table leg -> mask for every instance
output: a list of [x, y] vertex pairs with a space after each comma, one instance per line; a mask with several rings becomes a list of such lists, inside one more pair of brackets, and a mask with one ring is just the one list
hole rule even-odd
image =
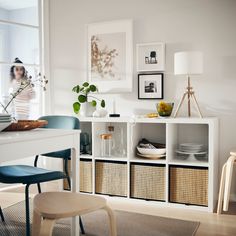
[[[79, 160], [80, 162], [79, 155], [80, 138], [79, 133], [75, 135], [74, 136], [74, 144], [72, 149], [71, 150], [71, 161], [72, 167], [71, 171], [72, 177], [72, 192], [79, 192]], [[80, 234], [79, 221], [79, 217], [77, 216], [72, 218], [71, 236], [79, 236]]]
[[109, 217], [110, 231], [110, 236], [117, 236], [116, 221], [114, 214], [111, 208], [107, 206], [106, 205], [103, 209], [107, 212]]

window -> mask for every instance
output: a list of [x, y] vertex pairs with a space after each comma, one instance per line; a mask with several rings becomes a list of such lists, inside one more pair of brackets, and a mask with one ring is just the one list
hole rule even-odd
[[[1, 0], [0, 3], [0, 96], [1, 100], [10, 94], [12, 83], [10, 77], [10, 69], [16, 57], [23, 62], [22, 66], [24, 66], [26, 70], [33, 78], [37, 76], [39, 72], [42, 72], [42, 61], [41, 57], [42, 53], [41, 39], [40, 38], [42, 34], [40, 24], [40, 16], [39, 12], [41, 1], [35, 0]], [[29, 119], [37, 119], [42, 113], [43, 108], [42, 105], [42, 95], [41, 88], [37, 86], [34, 88], [36, 96], [30, 100], [30, 110]]]

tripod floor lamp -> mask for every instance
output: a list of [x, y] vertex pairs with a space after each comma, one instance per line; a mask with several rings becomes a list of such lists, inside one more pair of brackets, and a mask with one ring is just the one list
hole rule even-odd
[[175, 113], [174, 116], [175, 117], [177, 116], [182, 106], [184, 101], [187, 99], [188, 109], [188, 115], [190, 118], [191, 114], [191, 102], [194, 104], [198, 113], [201, 118], [203, 117], [201, 112], [194, 92], [193, 87], [191, 87], [190, 76], [191, 75], [202, 74], [203, 70], [203, 54], [200, 52], [193, 51], [191, 52], [177, 52], [174, 57], [175, 75], [185, 75], [187, 76], [188, 84], [186, 90], [181, 99], [178, 105]]

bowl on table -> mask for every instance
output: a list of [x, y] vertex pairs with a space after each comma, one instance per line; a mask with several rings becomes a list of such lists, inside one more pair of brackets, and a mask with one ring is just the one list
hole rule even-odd
[[174, 103], [173, 103], [159, 102], [161, 103], [157, 103], [156, 106], [157, 111], [160, 117], [169, 117], [171, 116], [174, 105]]
[[12, 122], [8, 127], [3, 130], [6, 131], [25, 131], [34, 129], [43, 127], [48, 124], [48, 121], [44, 120], [19, 120], [16, 122]]

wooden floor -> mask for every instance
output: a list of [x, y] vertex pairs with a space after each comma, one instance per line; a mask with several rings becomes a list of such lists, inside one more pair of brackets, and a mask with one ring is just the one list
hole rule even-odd
[[[210, 213], [197, 211], [172, 208], [157, 206], [151, 206], [147, 204], [128, 201], [120, 200], [116, 198], [112, 198], [108, 201], [110, 206], [114, 209], [127, 211], [140, 213], [160, 216], [165, 217], [196, 221], [200, 222], [200, 225], [196, 234], [198, 236], [236, 236], [236, 203], [230, 203], [230, 211], [219, 216], [215, 213]], [[17, 187], [19, 188], [10, 189], [6, 190], [0, 194], [0, 199], [2, 207], [10, 206], [11, 200], [13, 203], [19, 200], [23, 199], [24, 187]], [[59, 187], [57, 182], [50, 183], [44, 184], [42, 187], [43, 191], [57, 191]], [[38, 193], [37, 192], [36, 186], [32, 186], [30, 190], [32, 194]]]

